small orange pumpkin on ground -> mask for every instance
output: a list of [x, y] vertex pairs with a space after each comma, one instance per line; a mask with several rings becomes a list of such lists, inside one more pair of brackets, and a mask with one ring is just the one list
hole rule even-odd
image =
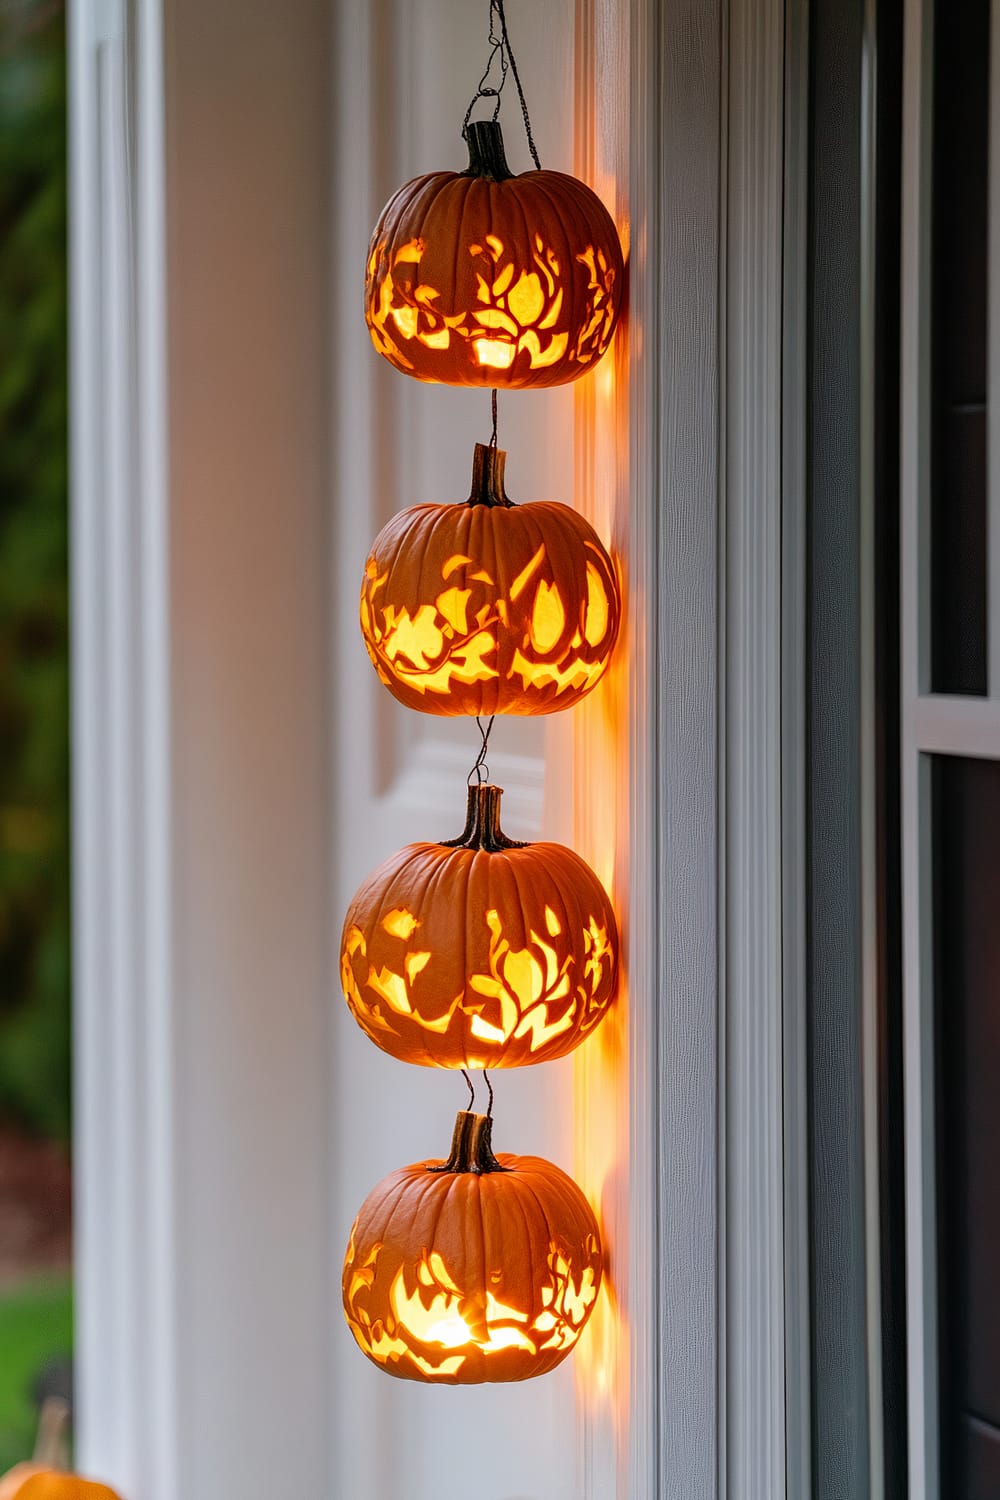
[[120, 1500], [115, 1491], [100, 1483], [82, 1478], [75, 1474], [54, 1469], [32, 1462], [27, 1462], [18, 1465], [0, 1479], [0, 1500]]
[[580, 180], [559, 172], [537, 169], [514, 177], [506, 161], [500, 125], [495, 121], [478, 121], [467, 126], [469, 165], [465, 172], [441, 171], [418, 177], [399, 189], [383, 210], [373, 232], [367, 265], [366, 318], [375, 348], [399, 370], [423, 380], [457, 385], [514, 388], [555, 386], [585, 374], [607, 350], [621, 311], [625, 263], [616, 226], [599, 198]]
[[552, 1060], [571, 1052], [601, 1020], [616, 994], [619, 946], [616, 919], [607, 893], [589, 866], [568, 847], [546, 842], [519, 844], [507, 839], [499, 827], [500, 787], [480, 784], [469, 789], [466, 829], [457, 841], [411, 844], [379, 866], [357, 891], [344, 921], [341, 954], [342, 988], [354, 1018], [376, 1044], [402, 1061], [446, 1068], [512, 1067]]
[[106, 1485], [83, 1478], [66, 1470], [65, 1463], [69, 1452], [67, 1433], [70, 1423], [70, 1408], [67, 1400], [57, 1396], [49, 1396], [42, 1405], [34, 1454], [31, 1461], [20, 1463], [0, 1477], [0, 1500], [119, 1500], [118, 1495]]
[[382, 682], [405, 706], [440, 715], [545, 714], [573, 706], [596, 686], [607, 670], [619, 631], [622, 603], [614, 564], [593, 528], [578, 512], [558, 502], [511, 503], [504, 492], [505, 451], [477, 443], [474, 455], [472, 489], [468, 503], [417, 505], [397, 514], [378, 535], [367, 561], [360, 603], [361, 628], [368, 654]]
[[361, 1350], [385, 1372], [404, 1379], [451, 1384], [518, 1381], [548, 1372], [564, 1359], [576, 1343], [596, 1301], [602, 1280], [603, 1256], [598, 1222], [578, 1185], [555, 1165], [538, 1157], [493, 1156], [490, 1118], [464, 1111], [458, 1115], [449, 1161], [421, 1162], [390, 1174], [366, 1198], [352, 1229], [343, 1269], [343, 1300], [346, 1320]]

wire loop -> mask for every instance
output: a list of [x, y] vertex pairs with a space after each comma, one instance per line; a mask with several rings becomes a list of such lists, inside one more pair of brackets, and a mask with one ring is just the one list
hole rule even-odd
[[[486, 67], [464, 116], [461, 135], [466, 138], [473, 109], [480, 98], [494, 98], [493, 120], [498, 120], [502, 94], [509, 70], [513, 75], [519, 99], [528, 146], [536, 169], [541, 171], [541, 164], [534, 137], [522, 84], [510, 42], [503, 0], [490, 0], [490, 23], [488, 41], [491, 49]], [[500, 63], [500, 81], [495, 87], [488, 82], [498, 56]]]
[[476, 722], [482, 741], [477, 757], [467, 777], [467, 784], [471, 785], [473, 775], [477, 777], [477, 784], [481, 785], [485, 782], [489, 783], [489, 768], [486, 760], [489, 738], [492, 731], [496, 715], [490, 715], [488, 723], [484, 729], [481, 716], [476, 715]]

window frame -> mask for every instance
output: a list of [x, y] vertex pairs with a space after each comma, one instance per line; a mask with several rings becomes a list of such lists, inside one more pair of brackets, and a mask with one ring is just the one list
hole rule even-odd
[[[936, 1148], [935, 1113], [932, 756], [1000, 757], [1000, 402], [988, 402], [988, 607], [989, 695], [978, 698], [931, 693], [930, 484], [931, 299], [930, 294], [934, 26], [932, 0], [905, 0], [904, 27], [901, 372], [901, 736], [907, 1302], [910, 1493], [914, 1500], [940, 1500], [940, 1423], [938, 1386]], [[993, 171], [990, 184], [989, 255], [991, 287], [1000, 285], [1000, 175]], [[993, 390], [1000, 375], [1000, 298], [993, 296], [989, 314], [989, 389]], [[992, 6], [992, 79], [1000, 78], [1000, 12]], [[1000, 89], [991, 87], [991, 139], [1000, 140]]]

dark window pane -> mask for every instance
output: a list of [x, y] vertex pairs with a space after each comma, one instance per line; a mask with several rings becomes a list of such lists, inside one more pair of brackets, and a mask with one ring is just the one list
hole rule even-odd
[[1000, 763], [942, 758], [935, 766], [936, 1014], [938, 1073], [939, 1295], [943, 1493], [961, 1500], [1000, 1493], [988, 1480], [1000, 1458], [1000, 1167]]
[[935, 11], [932, 301], [933, 305], [931, 566], [932, 570], [932, 687], [937, 692], [985, 694], [987, 682], [986, 464], [989, 61], [989, 0], [964, 0], [960, 6], [938, 0]]

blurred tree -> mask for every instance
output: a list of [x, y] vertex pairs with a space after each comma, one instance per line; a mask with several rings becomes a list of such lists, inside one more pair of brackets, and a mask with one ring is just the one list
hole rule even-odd
[[40, 1132], [67, 1139], [70, 1120], [70, 999], [66, 229], [66, 80], [63, 6], [42, 0], [0, 0], [0, 1114]]

